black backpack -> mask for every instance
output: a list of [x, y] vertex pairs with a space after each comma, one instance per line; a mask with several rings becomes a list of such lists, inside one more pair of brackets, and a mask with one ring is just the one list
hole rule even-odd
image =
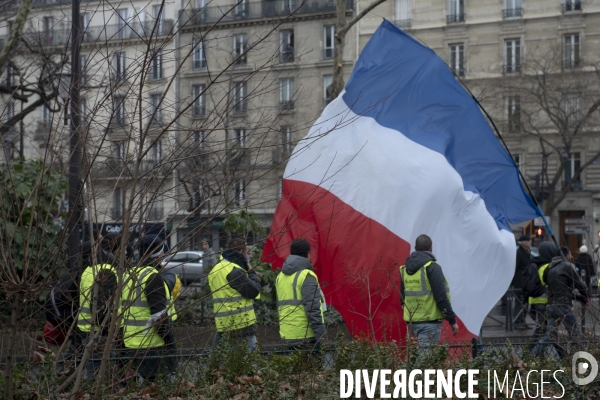
[[78, 292], [77, 283], [71, 274], [66, 274], [60, 278], [52, 288], [46, 297], [44, 307], [46, 314], [46, 319], [56, 326], [69, 326], [73, 321], [78, 309]]
[[545, 292], [545, 287], [542, 283], [539, 276], [538, 269], [538, 265], [535, 263], [530, 263], [524, 270], [522, 274], [522, 288], [526, 296], [531, 297], [538, 297], [542, 296]]

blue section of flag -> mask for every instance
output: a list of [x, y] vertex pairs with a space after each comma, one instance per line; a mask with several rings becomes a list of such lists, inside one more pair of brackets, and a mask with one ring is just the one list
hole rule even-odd
[[462, 178], [465, 190], [479, 194], [483, 199], [489, 212], [501, 228], [508, 229], [508, 222], [517, 223], [532, 219], [537, 216], [535, 205], [522, 186], [515, 163], [496, 137], [472, 97], [462, 88], [444, 62], [429, 48], [419, 43], [390, 22], [384, 20], [362, 52], [346, 87], [343, 100], [356, 114], [374, 118], [380, 125], [397, 130], [413, 141], [442, 154]]

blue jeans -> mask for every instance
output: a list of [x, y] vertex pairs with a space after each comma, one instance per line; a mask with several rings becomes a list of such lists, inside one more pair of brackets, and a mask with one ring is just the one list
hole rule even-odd
[[532, 304], [531, 307], [530, 314], [535, 323], [536, 327], [532, 336], [530, 345], [529, 349], [532, 355], [537, 355], [545, 348], [539, 344], [539, 342], [542, 342], [546, 335], [547, 329], [547, 308], [546, 304]]
[[425, 322], [421, 323], [411, 323], [410, 328], [418, 340], [419, 356], [423, 356], [428, 352], [430, 352], [432, 347], [439, 345], [441, 330], [442, 322]]
[[[250, 335], [241, 338], [239, 339], [246, 341], [247, 351], [247, 353], [250, 353], [257, 349], [257, 340], [256, 335]], [[224, 332], [216, 332], [213, 342], [213, 347], [217, 347], [221, 341], [224, 334]]]
[[580, 338], [580, 332], [576, 317], [575, 317], [572, 306], [564, 304], [559, 304], [557, 305], [548, 305], [547, 309], [548, 327], [550, 341], [555, 343], [556, 350], [561, 357], [565, 357], [567, 354], [567, 350], [566, 346], [559, 344], [558, 329], [562, 323], [565, 326], [569, 340], [569, 344], [574, 345]]

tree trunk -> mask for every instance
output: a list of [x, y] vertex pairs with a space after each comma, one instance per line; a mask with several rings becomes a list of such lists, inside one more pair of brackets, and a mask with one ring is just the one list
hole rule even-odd
[[14, 354], [16, 339], [18, 331], [18, 324], [23, 303], [23, 294], [18, 292], [15, 296], [15, 300], [13, 305], [11, 317], [11, 330], [7, 350], [4, 372], [4, 399], [14, 399], [14, 381], [13, 376]]

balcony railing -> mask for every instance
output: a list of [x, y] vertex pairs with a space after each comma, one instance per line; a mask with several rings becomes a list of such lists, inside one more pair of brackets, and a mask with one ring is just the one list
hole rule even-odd
[[[135, 170], [136, 162], [132, 160], [126, 161], [114, 158], [110, 158], [104, 163], [97, 163], [93, 169], [92, 174], [92, 178], [121, 178], [125, 179], [133, 177]], [[138, 177], [142, 178], [146, 178], [149, 176], [162, 176], [165, 172], [165, 166], [158, 161], [154, 160], [142, 160], [138, 170]]]
[[582, 9], [582, 1], [580, 0], [567, 0], [562, 3], [562, 11], [565, 12], [581, 11]]
[[294, 100], [289, 100], [285, 101], [281, 101], [280, 104], [280, 111], [285, 112], [293, 111], [294, 109]]
[[[335, 11], [337, 3], [333, 0], [307, 0], [306, 2], [299, 0], [281, 0], [269, 1], [265, 0], [261, 2], [251, 2], [244, 4], [234, 4], [222, 6], [210, 6], [199, 9], [183, 9], [179, 11], [180, 19], [179, 17], [180, 25], [193, 25], [214, 23], [218, 21], [225, 22], [232, 22], [238, 20], [285, 16], [292, 14], [296, 15], [329, 12]], [[353, 9], [353, 0], [347, 0], [346, 9]]]
[[148, 219], [157, 221], [163, 219], [164, 213], [163, 207], [159, 207], [155, 206], [149, 210]]
[[510, 8], [508, 9], [504, 9], [503, 12], [503, 18], [507, 19], [510, 18], [518, 18], [522, 17], [522, 13], [523, 9], [521, 8]]
[[[107, 41], [116, 40], [136, 39], [144, 37], [164, 35], [173, 32], [174, 20], [165, 20], [157, 25], [155, 20], [151, 20], [142, 24], [138, 22], [131, 23], [127, 25], [123, 24], [118, 24], [102, 26], [89, 26], [83, 34], [83, 42]], [[48, 46], [66, 45], [69, 41], [71, 32], [70, 30], [53, 30], [38, 32], [28, 32], [23, 35], [24, 39], [31, 43], [37, 43]]]
[[399, 20], [395, 20], [394, 23], [397, 26], [401, 28], [408, 28], [412, 27], [412, 19], [403, 19]]
[[505, 75], [517, 74], [521, 73], [521, 65], [519, 64], [504, 64], [502, 67], [504, 76]]
[[563, 60], [563, 69], [566, 70], [571, 70], [580, 68], [582, 63], [580, 58], [574, 58], [576, 59], [570, 58], [566, 58], [564, 59]]
[[466, 18], [466, 14], [462, 13], [463, 14], [451, 14], [447, 15], [447, 23], [453, 23], [464, 22]]

